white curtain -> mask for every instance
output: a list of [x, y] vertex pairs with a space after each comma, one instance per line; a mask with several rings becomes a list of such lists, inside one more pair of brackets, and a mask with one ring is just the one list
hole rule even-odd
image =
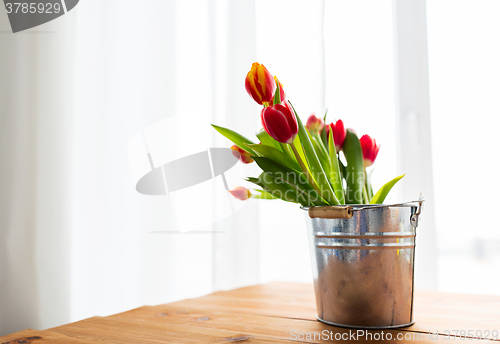
[[[258, 127], [256, 108], [244, 90], [243, 79], [255, 58], [255, 1], [147, 1], [139, 5], [135, 2], [87, 0], [59, 19], [27, 32], [11, 34], [6, 13], [1, 10], [0, 60], [0, 162], [0, 335], [28, 328], [46, 328], [96, 315], [107, 315], [147, 304], [157, 304], [208, 293], [215, 290], [259, 283], [259, 237], [257, 204], [248, 202], [232, 216], [199, 229], [206, 234], [163, 233], [176, 231], [170, 197], [142, 195], [136, 192], [129, 151], [130, 140], [145, 128], [175, 116], [178, 124], [169, 140], [175, 143], [165, 148], [180, 156], [190, 153], [200, 143], [205, 147], [228, 147], [229, 142], [217, 135], [208, 123], [232, 127], [250, 136]], [[198, 203], [193, 199], [194, 206], [217, 208], [215, 198], [211, 204]], [[228, 178], [231, 188], [238, 182]], [[176, 221], [192, 221], [196, 219], [184, 218]]]

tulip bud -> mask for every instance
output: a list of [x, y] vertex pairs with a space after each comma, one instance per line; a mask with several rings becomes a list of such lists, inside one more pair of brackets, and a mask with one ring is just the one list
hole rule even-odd
[[328, 125], [327, 126], [327, 137], [329, 137], [329, 130], [333, 130], [333, 136], [335, 144], [336, 150], [338, 152], [340, 151], [342, 147], [346, 137], [347, 132], [344, 125], [343, 121], [339, 119], [336, 123], [332, 123]]
[[310, 131], [314, 131], [318, 132], [322, 130], [324, 126], [324, 122], [323, 119], [317, 117], [313, 114], [311, 114], [306, 123], [306, 128]]
[[276, 84], [273, 77], [265, 67], [256, 62], [252, 64], [251, 70], [248, 73], [245, 80], [245, 87], [248, 93], [258, 104], [267, 106], [269, 102], [273, 99], [276, 88]]
[[240, 187], [237, 187], [233, 190], [229, 190], [232, 196], [240, 200], [244, 201], [251, 197], [251, 194], [249, 190], [244, 187]]
[[293, 110], [287, 101], [285, 101], [278, 104], [263, 108], [261, 114], [261, 119], [264, 130], [273, 138], [278, 142], [291, 144], [298, 133], [298, 123]]
[[236, 145], [232, 145], [234, 146], [231, 146], [232, 152], [233, 155], [243, 163], [246, 164], [251, 163], [254, 161], [251, 157], [250, 153], [247, 152], [242, 149]]
[[279, 86], [280, 94], [280, 98], [281, 102], [285, 101], [286, 99], [286, 95], [284, 91], [282, 83], [280, 82], [276, 76], [274, 76], [275, 83], [276, 82]]
[[375, 139], [372, 138], [368, 135], [364, 135], [359, 139], [363, 154], [364, 166], [365, 168], [371, 166], [374, 162], [375, 161], [378, 154], [380, 148], [380, 144], [377, 144]]

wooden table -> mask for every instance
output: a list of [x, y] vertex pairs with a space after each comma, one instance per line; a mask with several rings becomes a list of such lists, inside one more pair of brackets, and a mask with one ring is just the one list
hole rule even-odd
[[[44, 331], [27, 330], [0, 338], [0, 344], [55, 343], [81, 344], [88, 343], [96, 344], [119, 343], [240, 343], [291, 343], [295, 342], [320, 343], [329, 342], [321, 339], [318, 335], [326, 332], [329, 338], [347, 338], [360, 343], [381, 342], [374, 337], [371, 341], [369, 336], [382, 336], [382, 331], [369, 331], [356, 340], [351, 335], [357, 331], [322, 324], [316, 320], [315, 302], [312, 285], [293, 283], [271, 283], [267, 284], [220, 292], [194, 299], [190, 299], [159, 306], [147, 306], [123, 313], [107, 317], [96, 317]], [[427, 343], [460, 341], [459, 337], [448, 337], [446, 331], [461, 331], [485, 334], [494, 330], [500, 332], [500, 296], [463, 295], [424, 291], [415, 293], [414, 316], [417, 322], [414, 326], [399, 330], [383, 331], [385, 338], [390, 334], [394, 343], [399, 336], [407, 336], [405, 342], [420, 342]], [[480, 341], [469, 337], [461, 342]], [[314, 333], [318, 333], [316, 340], [308, 340]], [[428, 331], [435, 333], [431, 338]]]

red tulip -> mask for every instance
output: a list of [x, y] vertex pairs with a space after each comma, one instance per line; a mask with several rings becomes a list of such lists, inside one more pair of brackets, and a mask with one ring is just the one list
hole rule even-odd
[[272, 75], [264, 66], [256, 62], [252, 64], [251, 70], [248, 73], [245, 80], [245, 87], [249, 95], [259, 104], [266, 106], [273, 99], [276, 88], [276, 84]]
[[306, 128], [310, 131], [314, 131], [318, 132], [322, 130], [324, 126], [324, 122], [323, 119], [317, 117], [313, 114], [311, 114], [306, 123]]
[[231, 146], [232, 152], [233, 155], [237, 158], [243, 163], [246, 164], [251, 163], [254, 161], [251, 157], [250, 153], [247, 152], [242, 149], [236, 145], [232, 145], [234, 146]]
[[280, 82], [276, 76], [274, 76], [275, 82], [279, 85], [280, 93], [280, 99], [281, 101], [285, 101], [286, 99], [286, 95], [284, 91], [282, 83]]
[[375, 139], [372, 138], [368, 135], [364, 135], [360, 138], [360, 142], [363, 154], [364, 164], [365, 168], [371, 166], [374, 162], [375, 161], [378, 154], [380, 148], [380, 144], [377, 144]]
[[291, 144], [298, 133], [298, 124], [293, 110], [287, 101], [284, 101], [279, 104], [263, 108], [261, 114], [261, 119], [264, 130], [273, 138], [278, 142]]
[[339, 119], [336, 123], [332, 123], [328, 125], [327, 126], [327, 137], [329, 137], [329, 129], [333, 130], [333, 136], [335, 144], [336, 150], [338, 153], [342, 147], [346, 137], [347, 132], [344, 125], [343, 121]]
[[240, 186], [241, 187], [237, 187], [233, 190], [229, 190], [232, 196], [238, 199], [243, 201], [246, 200], [251, 197], [251, 194], [249, 190], [245, 188]]

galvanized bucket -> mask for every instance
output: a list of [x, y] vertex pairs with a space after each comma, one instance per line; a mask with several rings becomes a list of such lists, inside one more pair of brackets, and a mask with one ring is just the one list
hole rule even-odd
[[352, 328], [379, 329], [405, 327], [413, 324], [414, 261], [416, 228], [423, 200], [421, 201], [390, 205], [370, 205], [303, 207], [307, 212], [306, 217], [312, 262], [318, 320], [328, 324]]

